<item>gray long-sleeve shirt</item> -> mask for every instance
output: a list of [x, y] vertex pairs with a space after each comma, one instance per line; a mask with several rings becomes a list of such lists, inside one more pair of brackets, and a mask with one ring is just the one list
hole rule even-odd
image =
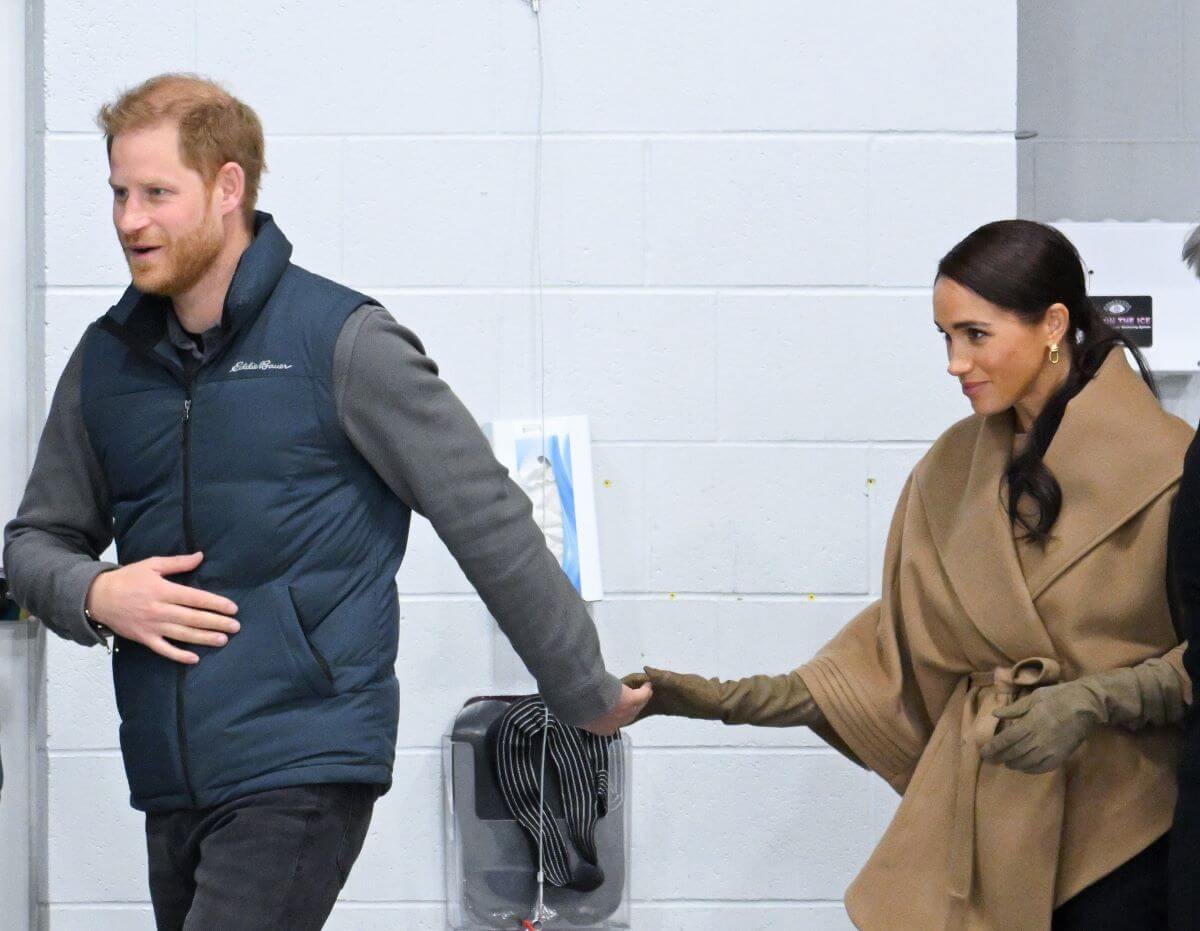
[[[507, 476], [472, 417], [444, 381], [416, 338], [379, 306], [364, 305], [347, 319], [334, 351], [333, 378], [338, 419], [351, 442], [404, 504], [428, 518], [533, 675], [552, 710], [566, 722], [578, 724], [596, 718], [616, 705], [621, 683], [605, 670], [596, 632], [580, 598], [555, 561], [533, 519], [530, 501]], [[84, 427], [80, 396], [81, 348], [76, 347], [58, 384], [19, 513], [5, 529], [4, 563], [16, 600], [59, 635], [91, 646], [100, 641], [82, 614], [87, 592], [96, 575], [115, 566], [98, 560], [113, 538], [108, 486]], [[220, 351], [227, 336], [220, 324], [196, 339], [185, 332], [171, 313], [167, 322], [172, 343], [196, 365]]]

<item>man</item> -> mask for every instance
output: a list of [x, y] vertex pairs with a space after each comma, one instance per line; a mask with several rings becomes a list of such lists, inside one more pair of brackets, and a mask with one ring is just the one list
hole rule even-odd
[[[563, 720], [605, 735], [633, 718], [650, 693], [627, 689], [604, 669], [594, 628], [530, 516], [532, 511], [416, 339], [369, 298], [289, 264], [291, 247], [269, 215], [253, 210], [264, 162], [262, 129], [253, 111], [215, 84], [187, 75], [162, 75], [128, 92], [98, 115], [108, 147], [115, 227], [133, 279], [122, 299], [86, 331], [60, 380], [20, 512], [6, 530], [5, 561], [17, 599], [59, 635], [91, 645], [111, 635], [122, 749], [134, 807], [146, 811], [151, 895], [159, 928], [211, 929], [320, 928], [363, 843], [374, 800], [390, 783], [397, 724], [397, 603], [394, 580], [404, 552], [413, 509], [429, 518], [535, 677], [549, 705]], [[97, 561], [115, 535], [120, 566]]]

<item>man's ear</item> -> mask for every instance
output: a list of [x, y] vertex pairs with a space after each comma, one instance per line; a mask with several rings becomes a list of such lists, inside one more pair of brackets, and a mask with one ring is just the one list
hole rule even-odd
[[214, 183], [214, 190], [219, 198], [219, 206], [222, 217], [240, 210], [245, 193], [245, 174], [241, 165], [232, 161], [224, 164], [218, 169]]

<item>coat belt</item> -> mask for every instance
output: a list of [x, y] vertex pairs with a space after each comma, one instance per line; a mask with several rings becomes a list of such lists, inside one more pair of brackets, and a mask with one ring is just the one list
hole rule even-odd
[[1031, 657], [1020, 661], [1010, 667], [997, 667], [991, 671], [971, 673], [966, 679], [967, 686], [962, 713], [959, 776], [957, 781], [953, 833], [950, 855], [951, 897], [964, 902], [969, 899], [972, 887], [975, 853], [976, 793], [981, 764], [980, 750], [997, 732], [1002, 722], [992, 714], [996, 709], [1014, 702], [1036, 688], [1057, 683], [1062, 672], [1056, 659]]

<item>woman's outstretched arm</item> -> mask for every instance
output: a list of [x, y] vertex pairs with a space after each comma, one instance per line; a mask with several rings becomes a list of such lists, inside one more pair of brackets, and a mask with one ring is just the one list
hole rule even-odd
[[730, 725], [744, 724], [773, 727], [808, 726], [837, 750], [859, 765], [864, 765], [838, 736], [825, 718], [800, 674], [796, 671], [779, 675], [757, 675], [734, 680], [723, 680], [645, 667], [644, 672], [626, 676], [623, 681], [633, 689], [650, 682], [653, 687], [653, 696], [638, 718], [661, 715], [721, 721]]

